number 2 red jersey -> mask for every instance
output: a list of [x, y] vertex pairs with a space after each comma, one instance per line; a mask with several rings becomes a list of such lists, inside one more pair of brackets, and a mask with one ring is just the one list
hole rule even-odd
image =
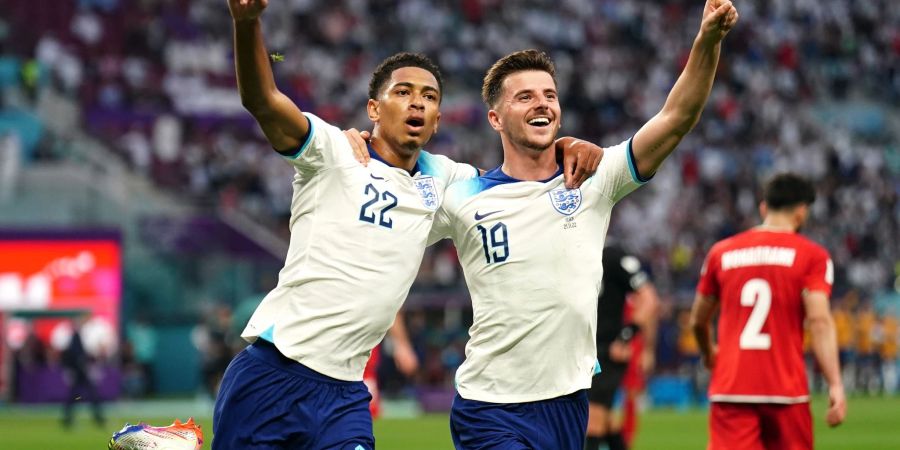
[[826, 249], [799, 234], [755, 228], [714, 244], [707, 256], [697, 290], [700, 295], [718, 297], [720, 306], [717, 330], [718, 353], [709, 389], [710, 402], [777, 403], [787, 404], [808, 402], [809, 396], [802, 346], [805, 311], [803, 301], [803, 290], [824, 292], [829, 298], [833, 281], [833, 265]]

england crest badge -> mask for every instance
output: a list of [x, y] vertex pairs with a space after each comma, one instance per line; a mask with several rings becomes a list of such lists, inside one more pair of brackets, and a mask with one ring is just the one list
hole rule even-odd
[[421, 199], [425, 207], [431, 210], [436, 210], [438, 206], [438, 200], [437, 191], [433, 177], [423, 177], [414, 180], [414, 184], [419, 193]]
[[550, 197], [553, 207], [561, 214], [568, 216], [574, 213], [580, 207], [582, 200], [582, 194], [580, 189], [573, 189], [559, 188], [550, 191], [548, 194]]

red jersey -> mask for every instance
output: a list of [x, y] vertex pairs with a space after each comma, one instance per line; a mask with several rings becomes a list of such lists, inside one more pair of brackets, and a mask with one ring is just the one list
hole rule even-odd
[[804, 291], [821, 291], [830, 297], [833, 280], [833, 266], [827, 250], [797, 233], [772, 231], [756, 228], [716, 243], [707, 255], [697, 290], [700, 295], [718, 297], [720, 305], [717, 332], [718, 353], [709, 388], [710, 402], [779, 403], [786, 404], [808, 402], [809, 395], [803, 355]]

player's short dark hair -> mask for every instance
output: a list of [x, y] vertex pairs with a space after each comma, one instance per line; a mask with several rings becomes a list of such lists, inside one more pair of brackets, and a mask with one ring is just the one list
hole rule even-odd
[[439, 90], [442, 95], [443, 91], [443, 81], [441, 73], [439, 69], [435, 63], [425, 55], [414, 53], [402, 52], [393, 55], [387, 58], [380, 63], [373, 73], [369, 85], [369, 98], [375, 100], [395, 70], [406, 67], [417, 67], [428, 71], [434, 76], [437, 81]]
[[485, 75], [482, 88], [482, 98], [489, 108], [493, 108], [500, 99], [503, 81], [512, 74], [523, 71], [535, 70], [548, 72], [555, 81], [555, 67], [549, 56], [544, 52], [533, 49], [529, 49], [512, 53], [495, 62]]
[[815, 200], [816, 194], [815, 189], [811, 182], [802, 177], [792, 173], [783, 173], [775, 176], [765, 185], [763, 196], [769, 210], [780, 210], [794, 207], [802, 205], [811, 205]]

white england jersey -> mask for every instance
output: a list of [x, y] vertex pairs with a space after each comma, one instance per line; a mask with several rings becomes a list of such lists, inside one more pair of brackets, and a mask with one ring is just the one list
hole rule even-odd
[[456, 375], [457, 391], [465, 399], [497, 403], [517, 403], [550, 399], [590, 387], [596, 360], [596, 312], [602, 274], [602, 253], [613, 205], [643, 183], [635, 171], [629, 140], [620, 145], [607, 149], [595, 175], [579, 189], [566, 190], [561, 172], [544, 181], [520, 181], [507, 176], [498, 167], [479, 178], [454, 183], [447, 191], [445, 200], [437, 215], [429, 243], [450, 236], [456, 245], [473, 303], [474, 319], [466, 349], [466, 358]]
[[261, 337], [274, 343], [281, 353], [318, 372], [337, 379], [352, 381], [362, 380], [364, 368], [372, 349], [381, 341], [406, 297], [420, 265], [435, 213], [450, 182], [475, 177], [479, 174], [473, 166], [455, 163], [448, 158], [421, 151], [412, 176], [405, 170], [387, 165], [372, 151], [373, 158], [366, 168], [355, 160], [349, 143], [342, 131], [311, 114], [305, 113], [311, 126], [307, 140], [296, 154], [287, 158], [296, 169], [290, 221], [291, 238], [285, 265], [279, 275], [278, 285], [260, 303], [241, 336], [251, 342]]

